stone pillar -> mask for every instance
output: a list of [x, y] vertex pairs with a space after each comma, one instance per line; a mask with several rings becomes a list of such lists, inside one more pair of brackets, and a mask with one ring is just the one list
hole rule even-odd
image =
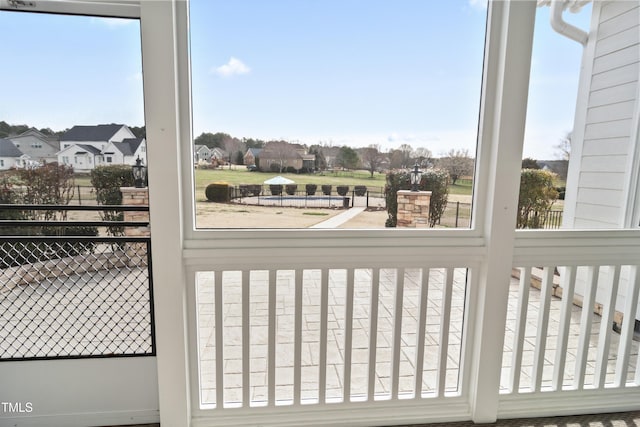
[[[133, 206], [149, 206], [148, 188], [122, 187], [120, 189], [122, 196], [122, 205]], [[126, 243], [126, 252], [131, 266], [147, 266], [147, 243]], [[150, 230], [149, 226], [142, 226], [140, 227], [125, 227], [124, 234], [128, 237], [150, 237]], [[140, 221], [149, 222], [149, 215], [148, 211], [124, 211], [124, 221]]]
[[397, 201], [398, 205], [397, 214], [397, 227], [414, 228], [429, 228], [429, 214], [431, 191], [419, 191], [399, 190], [397, 193]]

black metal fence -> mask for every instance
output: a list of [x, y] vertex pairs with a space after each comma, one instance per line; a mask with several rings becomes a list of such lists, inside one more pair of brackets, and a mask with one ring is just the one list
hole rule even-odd
[[[150, 237], [62, 235], [44, 235], [43, 230], [50, 234], [52, 229], [75, 230], [85, 227], [107, 227], [112, 224], [99, 221], [71, 221], [63, 222], [12, 220], [1, 220], [0, 233], [4, 234], [0, 243], [0, 361], [63, 358], [142, 356], [155, 355], [154, 322], [150, 243]], [[112, 210], [149, 211], [147, 206], [103, 206], [99, 207], [0, 205], [1, 211], [22, 210]], [[147, 222], [118, 222], [123, 227], [149, 226]]]
[[233, 202], [251, 205], [291, 207], [303, 208], [307, 207], [316, 208], [345, 208], [357, 206], [377, 208], [385, 208], [384, 187], [373, 187], [358, 191], [352, 188], [344, 192], [339, 193], [336, 187], [332, 187], [331, 191], [323, 192], [319, 186], [315, 192], [310, 193], [305, 190], [287, 190], [286, 185], [279, 188], [271, 188], [267, 185], [256, 185], [252, 186], [244, 186], [232, 187], [230, 195]]

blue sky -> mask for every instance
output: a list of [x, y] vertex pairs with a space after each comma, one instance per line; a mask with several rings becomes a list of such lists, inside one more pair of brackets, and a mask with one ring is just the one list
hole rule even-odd
[[[429, 148], [436, 156], [452, 148], [466, 148], [475, 152], [486, 13], [486, 6], [481, 0], [232, 0], [192, 0], [191, 21], [192, 30], [193, 128], [196, 136], [205, 131], [229, 133], [234, 136], [356, 146], [379, 144], [386, 150], [405, 144]], [[135, 126], [143, 125], [143, 111], [139, 27], [138, 21], [1, 12], [0, 21], [1, 34], [12, 34], [11, 43], [0, 44], [0, 56], [6, 60], [0, 70], [0, 119], [13, 124], [25, 123], [57, 130], [78, 124], [123, 123]], [[542, 159], [555, 157], [554, 145], [572, 126], [582, 47], [550, 30], [547, 8], [539, 8], [536, 28], [525, 155]], [[569, 18], [582, 28], [588, 29], [590, 8]]]

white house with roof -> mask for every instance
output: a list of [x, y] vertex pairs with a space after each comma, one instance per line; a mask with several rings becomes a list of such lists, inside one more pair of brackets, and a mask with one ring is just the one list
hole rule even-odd
[[47, 135], [34, 128], [32, 128], [18, 135], [9, 137], [9, 138], [20, 151], [30, 157], [31, 161], [36, 162], [39, 164], [57, 162], [57, 153], [60, 149], [59, 141], [57, 136]]
[[58, 163], [63, 165], [70, 166], [77, 172], [87, 172], [92, 170], [98, 165], [102, 164], [102, 151], [92, 145], [84, 144], [73, 144], [62, 150], [57, 153]]
[[111, 142], [102, 150], [103, 162], [108, 165], [113, 164], [117, 164], [134, 165], [136, 160], [138, 157], [142, 160], [143, 164], [146, 164], [146, 142], [145, 138], [127, 138], [120, 142]]
[[204, 145], [196, 144], [194, 148], [194, 163], [197, 163], [201, 161], [209, 162], [211, 158], [211, 150], [208, 146]]
[[28, 166], [30, 162], [30, 157], [22, 152], [19, 148], [18, 149], [10, 139], [0, 139], [0, 170], [8, 170], [14, 168], [23, 168]]
[[[571, 38], [583, 44], [584, 48], [568, 170], [563, 219], [563, 229], [607, 229], [638, 228], [640, 224], [640, 99], [640, 1], [594, 1], [592, 5], [592, 17], [589, 32], [574, 28], [569, 28]], [[600, 267], [596, 303], [603, 303], [607, 297], [608, 288], [605, 284], [619, 274], [622, 280], [616, 296], [616, 311], [621, 312], [630, 295], [628, 289], [629, 270], [624, 265], [618, 270], [612, 266]], [[589, 282], [586, 271], [577, 271], [576, 293], [584, 295]], [[640, 302], [636, 311], [636, 330], [640, 331]]]
[[63, 134], [60, 139], [60, 150], [57, 154], [58, 163], [72, 166], [75, 171], [89, 171], [100, 165], [122, 164], [133, 165], [139, 156], [146, 165], [146, 140], [142, 138], [137, 138], [126, 125], [118, 124], [106, 124], [90, 126], [75, 126]]

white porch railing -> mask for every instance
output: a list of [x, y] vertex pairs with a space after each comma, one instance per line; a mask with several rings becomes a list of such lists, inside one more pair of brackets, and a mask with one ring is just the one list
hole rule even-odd
[[528, 232], [517, 239], [514, 260], [514, 278], [510, 289], [508, 318], [506, 325], [501, 382], [501, 412], [506, 416], [518, 416], [532, 411], [537, 406], [548, 411], [572, 412], [610, 405], [611, 410], [637, 408], [640, 401], [640, 343], [634, 339], [634, 327], [640, 313], [638, 295], [640, 288], [640, 252], [634, 232], [565, 232], [557, 234], [545, 232]]
[[[195, 410], [194, 425], [207, 425], [213, 421], [227, 425], [262, 423], [266, 425], [325, 424], [380, 425], [428, 420], [469, 418], [469, 348], [474, 336], [474, 325], [469, 323], [479, 303], [475, 293], [479, 255], [475, 248], [458, 253], [449, 248], [434, 261], [420, 267], [414, 260], [390, 261], [388, 256], [352, 262], [336, 256], [334, 269], [326, 253], [321, 262], [286, 262], [271, 256], [249, 268], [239, 267], [256, 254], [249, 253], [236, 263], [200, 257], [190, 263], [190, 300], [195, 369], [192, 374]], [[638, 342], [633, 340], [633, 322], [623, 322], [620, 334], [611, 329], [613, 320], [633, 319], [638, 305], [638, 244], [615, 233], [563, 233], [570, 237], [538, 232], [518, 233], [514, 266], [521, 278], [504, 278], [511, 281], [503, 354], [496, 350], [495, 357], [502, 358], [501, 390], [486, 390], [500, 395], [499, 417], [545, 413], [535, 402], [553, 397], [555, 410], [575, 400], [620, 399], [615, 407], [624, 408], [639, 395]], [[626, 290], [622, 312], [615, 310], [615, 299], [620, 289]], [[574, 300], [586, 307], [599, 303], [599, 313], [573, 305]], [[597, 276], [597, 270], [613, 273]]]

